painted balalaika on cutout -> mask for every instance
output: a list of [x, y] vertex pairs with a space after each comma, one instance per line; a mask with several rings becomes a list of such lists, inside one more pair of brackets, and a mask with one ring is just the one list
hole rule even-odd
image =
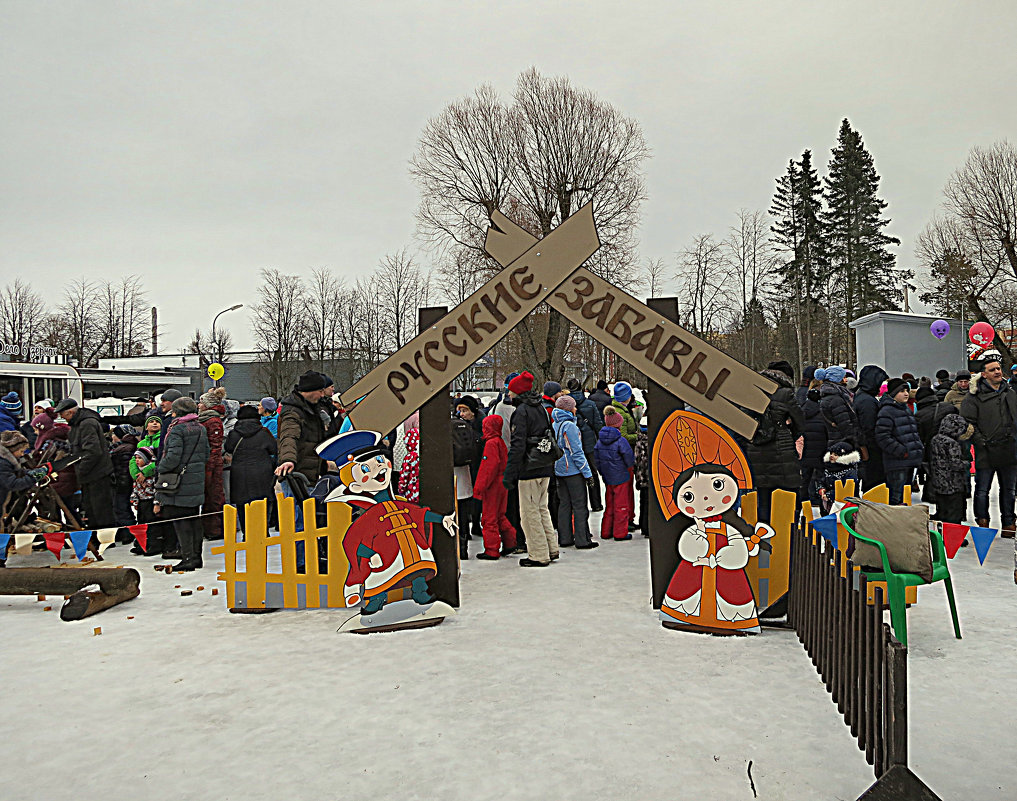
[[668, 628], [722, 634], [759, 633], [755, 598], [745, 569], [750, 557], [758, 554], [761, 544], [775, 533], [769, 525], [760, 522], [753, 527], [739, 516], [739, 495], [751, 487], [751, 476], [747, 460], [726, 430], [702, 415], [680, 411], [673, 413], [662, 426], [654, 446], [651, 465], [655, 490], [667, 520], [678, 518], [678, 553], [681, 559], [668, 586], [660, 611], [661, 623]]

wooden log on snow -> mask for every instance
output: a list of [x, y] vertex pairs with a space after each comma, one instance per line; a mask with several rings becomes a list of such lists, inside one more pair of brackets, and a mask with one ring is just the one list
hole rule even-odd
[[6, 568], [0, 572], [0, 595], [31, 595], [36, 594], [69, 595], [60, 612], [61, 619], [66, 621], [82, 619], [115, 605], [132, 599], [140, 595], [140, 576], [137, 570], [130, 568]]

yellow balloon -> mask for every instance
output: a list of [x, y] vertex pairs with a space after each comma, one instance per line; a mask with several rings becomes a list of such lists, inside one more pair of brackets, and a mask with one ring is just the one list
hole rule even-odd
[[213, 363], [209, 365], [207, 372], [210, 378], [217, 380], [221, 379], [225, 373], [225, 369], [221, 363]]

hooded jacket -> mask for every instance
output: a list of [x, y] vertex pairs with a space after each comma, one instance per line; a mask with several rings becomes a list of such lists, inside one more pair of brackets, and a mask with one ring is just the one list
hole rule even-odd
[[861, 456], [858, 450], [853, 450], [846, 454], [837, 455], [827, 452], [823, 458], [823, 473], [822, 484], [824, 488], [833, 491], [836, 481], [845, 481], [849, 479], [857, 479], [858, 475], [857, 467], [861, 460]]
[[931, 441], [938, 431], [942, 422], [947, 416], [958, 413], [956, 407], [952, 404], [938, 401], [937, 395], [923, 397], [920, 401], [916, 401], [917, 409], [915, 414], [918, 424], [919, 432], [925, 451], [927, 463], [931, 450]]
[[804, 415], [795, 398], [794, 387], [790, 378], [781, 371], [768, 369], [760, 372], [778, 385], [762, 415], [762, 419], [756, 433], [746, 446], [746, 453], [757, 486], [763, 488], [782, 488], [795, 490], [801, 485], [801, 475], [795, 441], [804, 431]]
[[483, 455], [474, 485], [474, 497], [483, 501], [490, 490], [499, 488], [502, 484], [502, 480], [507, 464], [508, 451], [502, 435], [503, 427], [503, 421], [500, 415], [493, 413], [485, 417], [482, 425], [484, 444]]
[[[132, 458], [129, 463], [129, 468], [132, 480], [136, 480], [139, 472], [147, 478], [156, 476], [156, 462], [150, 462], [141, 468], [138, 468], [136, 461]], [[157, 454], [160, 448], [162, 428], [152, 436], [147, 434], [138, 441], [137, 448], [146, 447], [151, 447]]]
[[1004, 379], [997, 392], [979, 374], [972, 377], [968, 394], [962, 402], [960, 412], [963, 417], [973, 424], [974, 430], [975, 469], [990, 469], [985, 443], [1014, 437], [1017, 432], [1017, 395]]
[[970, 381], [968, 390], [961, 388], [959, 382], [954, 382], [950, 390], [944, 398], [944, 402], [953, 404], [960, 413], [962, 402], [970, 390]]
[[822, 466], [828, 443], [827, 427], [819, 403], [819, 389], [810, 390], [801, 406], [804, 422], [804, 442], [800, 461], [803, 468], [817, 469]]
[[618, 485], [625, 484], [630, 478], [629, 470], [634, 464], [634, 452], [618, 429], [605, 425], [600, 431], [595, 449], [595, 457], [597, 468], [607, 485]]
[[158, 465], [158, 475], [181, 474], [177, 491], [173, 493], [156, 493], [155, 500], [161, 505], [171, 505], [185, 507], [198, 507], [205, 501], [205, 464], [209, 456], [208, 438], [205, 429], [197, 420], [197, 415], [192, 413], [175, 419], [162, 441], [164, 446], [163, 456]]
[[876, 439], [883, 455], [883, 464], [886, 472], [916, 467], [922, 463], [924, 456], [924, 448], [919, 434], [917, 419], [907, 406], [894, 400], [887, 393], [881, 400], [876, 422]]
[[828, 440], [832, 442], [847, 442], [856, 449], [861, 446], [863, 438], [857, 414], [853, 407], [853, 400], [848, 390], [843, 385], [824, 380], [820, 387], [820, 405], [827, 428]]
[[970, 450], [966, 443], [962, 444], [962, 439], [966, 436], [969, 424], [960, 414], [953, 413], [946, 416], [940, 424], [939, 432], [932, 437], [931, 441], [929, 461], [930, 465], [930, 482], [933, 493], [937, 495], [954, 495], [961, 494], [966, 498], [971, 495], [970, 463]]
[[231, 456], [230, 477], [231, 503], [238, 504], [271, 496], [274, 483], [274, 473], [278, 448], [276, 440], [268, 429], [257, 419], [239, 419], [226, 437], [223, 450]]
[[85, 485], [104, 479], [113, 473], [113, 467], [103, 430], [103, 425], [99, 414], [91, 409], [79, 407], [71, 419], [68, 439], [73, 455], [81, 455], [81, 460], [75, 464], [75, 469], [79, 484]]
[[[17, 458], [5, 447], [0, 444], [0, 508], [1, 510], [10, 493], [23, 491], [36, 486], [37, 482], [35, 478], [26, 474], [25, 470]], [[4, 561], [7, 553], [0, 553], [0, 562]]]
[[583, 444], [583, 450], [591, 455], [597, 441], [597, 436], [604, 424], [602, 412], [596, 406], [581, 390], [569, 393], [575, 401], [577, 406], [576, 415], [576, 422], [579, 427]]
[[589, 394], [589, 399], [595, 406], [600, 414], [601, 418], [603, 418], [603, 413], [605, 408], [612, 403], [612, 398], [608, 391], [600, 389], [596, 389]]
[[623, 424], [620, 432], [632, 448], [635, 445], [639, 427], [637, 422], [632, 412], [625, 403], [617, 400], [613, 400], [610, 405], [617, 410], [623, 419]]
[[880, 450], [875, 435], [875, 427], [879, 409], [879, 392], [882, 385], [888, 378], [886, 371], [876, 365], [865, 365], [859, 373], [859, 381], [853, 401], [853, 408], [857, 418], [861, 441], [854, 444], [866, 447], [870, 452], [870, 460], [879, 454]]
[[564, 477], [581, 474], [585, 478], [589, 478], [593, 475], [585, 455], [582, 436], [573, 414], [564, 409], [556, 408], [552, 412], [553, 428], [556, 439], [564, 454], [555, 464], [555, 476]]
[[512, 399], [515, 409], [511, 421], [510, 446], [508, 452], [508, 462], [504, 476], [504, 484], [508, 486], [518, 481], [539, 478], [550, 478], [554, 473], [554, 464], [549, 464], [546, 468], [535, 470], [525, 468], [525, 461], [528, 440], [533, 437], [541, 437], [551, 426], [550, 416], [543, 406], [541, 395], [532, 389]]
[[279, 463], [291, 462], [295, 465], [294, 470], [301, 473], [313, 484], [323, 472], [324, 461], [317, 455], [316, 448], [325, 438], [325, 430], [316, 405], [309, 402], [295, 390], [281, 401], [278, 425], [278, 455]]

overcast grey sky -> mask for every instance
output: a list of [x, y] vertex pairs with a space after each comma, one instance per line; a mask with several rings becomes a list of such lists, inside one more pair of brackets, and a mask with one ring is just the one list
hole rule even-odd
[[[548, 75], [565, 74], [640, 122], [655, 156], [646, 163], [649, 200], [644, 204], [640, 255], [669, 260], [699, 232], [725, 233], [739, 208], [768, 208], [776, 176], [807, 147], [823, 172], [842, 117], [848, 116], [874, 156], [903, 265], [913, 266], [913, 242], [938, 204], [942, 185], [974, 145], [1017, 136], [1017, 2], [986, 2], [617, 2], [556, 3], [374, 2], [57, 2], [0, 0], [0, 139], [0, 276], [3, 284], [21, 274], [55, 304], [65, 280], [139, 274], [160, 311], [164, 350], [178, 350], [196, 325], [206, 327], [221, 307], [256, 301], [257, 270], [266, 266], [299, 273], [326, 264], [351, 277], [373, 270], [383, 255], [413, 244], [418, 193], [406, 168], [426, 119], [486, 81], [508, 95], [518, 74], [532, 64]], [[247, 309], [220, 318], [231, 326], [237, 346], [251, 346]]]

